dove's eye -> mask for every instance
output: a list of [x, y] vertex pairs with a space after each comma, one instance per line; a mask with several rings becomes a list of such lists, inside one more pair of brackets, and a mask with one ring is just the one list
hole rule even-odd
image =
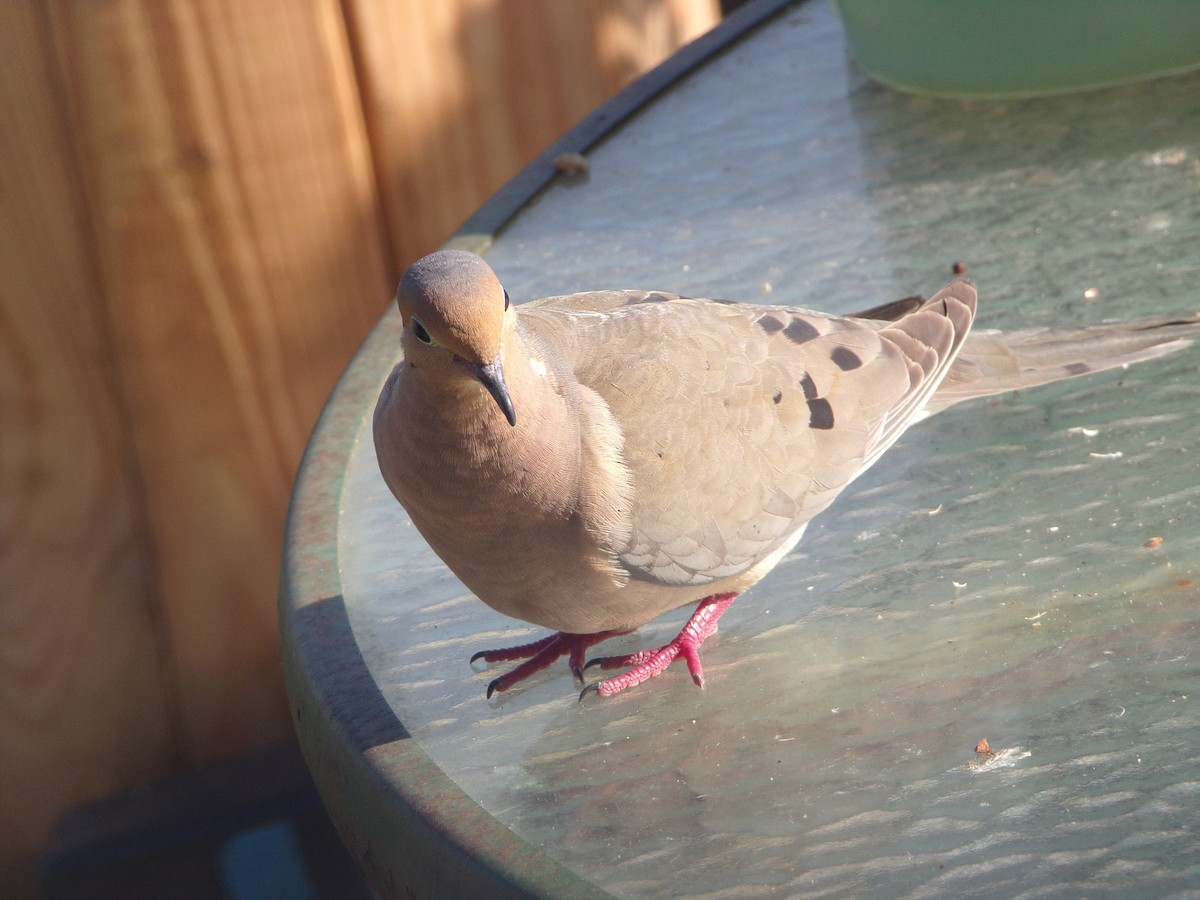
[[504, 298], [504, 308], [506, 312], [509, 308], [511, 303], [509, 294], [507, 290], [503, 290]]
[[416, 317], [412, 317], [411, 322], [414, 335], [419, 341], [427, 345], [433, 345], [433, 339], [425, 328]]

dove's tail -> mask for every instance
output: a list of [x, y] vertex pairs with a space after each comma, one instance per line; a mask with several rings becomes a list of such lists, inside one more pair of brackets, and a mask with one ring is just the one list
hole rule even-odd
[[1188, 347], [1200, 333], [1200, 313], [1191, 317], [1098, 325], [1074, 330], [1034, 329], [1010, 332], [991, 330], [975, 330], [970, 333], [950, 371], [926, 406], [926, 414], [931, 415], [959, 402], [971, 399], [1039, 385], [1161, 357]]

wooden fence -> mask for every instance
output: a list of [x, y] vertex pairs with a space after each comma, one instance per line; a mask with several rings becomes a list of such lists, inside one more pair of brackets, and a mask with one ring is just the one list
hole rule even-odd
[[505, 179], [622, 85], [716, 22], [716, 0], [14, 0], [0, 4], [0, 494], [0, 895], [21, 897], [30, 890], [30, 859], [46, 843], [53, 818], [71, 805], [291, 738], [276, 635], [277, 568], [287, 496], [308, 433], [335, 379], [384, 307], [405, 264], [436, 246]]

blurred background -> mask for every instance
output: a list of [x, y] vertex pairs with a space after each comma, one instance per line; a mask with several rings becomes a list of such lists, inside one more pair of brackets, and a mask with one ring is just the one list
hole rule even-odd
[[[310, 430], [340, 372], [385, 307], [404, 267], [439, 244], [513, 174], [619, 88], [713, 26], [722, 13], [716, 0], [48, 0], [0, 3], [0, 490], [0, 895], [14, 899], [34, 893], [34, 861], [58, 843], [58, 869], [97, 845], [121, 847], [120, 819], [153, 834], [157, 822], [195, 809], [194, 797], [247, 799], [246, 781], [260, 788], [298, 764], [281, 676], [276, 621], [279, 554], [290, 487]], [[96, 801], [72, 827], [52, 831], [63, 813]]]

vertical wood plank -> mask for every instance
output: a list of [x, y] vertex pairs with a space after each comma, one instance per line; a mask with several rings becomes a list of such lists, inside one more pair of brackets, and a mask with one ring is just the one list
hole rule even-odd
[[95, 236], [99, 285], [116, 347], [159, 575], [161, 614], [188, 758], [198, 764], [245, 752], [292, 735], [280, 676], [276, 618], [277, 568], [287, 496], [308, 434], [337, 376], [385, 305], [396, 278], [384, 251], [373, 178], [341, 12], [337, 0], [297, 3], [286, 0], [128, 0], [99, 4], [54, 0], [51, 18], [87, 192], [90, 228]]
[[628, 82], [716, 23], [720, 13], [715, 0], [590, 0], [574, 3], [549, 0], [510, 2], [483, 0], [347, 0], [347, 9], [393, 249], [401, 268], [443, 242], [478, 206], [541, 151]]
[[0, 896], [21, 897], [32, 891], [29, 861], [48, 838], [52, 821], [66, 807], [160, 777], [174, 767], [169, 699], [152, 603], [152, 580], [130, 443], [97, 290], [81, 194], [64, 121], [54, 90], [54, 63], [45, 24], [32, 4], [0, 3], [0, 56], [5, 62], [0, 83], [0, 307]]

